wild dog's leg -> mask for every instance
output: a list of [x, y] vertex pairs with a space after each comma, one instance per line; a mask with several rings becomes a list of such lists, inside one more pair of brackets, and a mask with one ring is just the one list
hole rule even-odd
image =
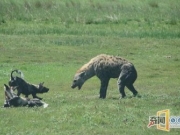
[[9, 103], [6, 99], [4, 102], [4, 106], [2, 107], [10, 107]]
[[100, 92], [100, 97], [98, 98], [104, 98], [102, 99], [106, 98], [107, 89], [109, 81], [109, 79], [101, 79], [101, 83]]
[[36, 97], [36, 93], [34, 93], [32, 94], [33, 98], [37, 98], [37, 99], [41, 100], [43, 99], [37, 96]]
[[17, 96], [19, 97], [22, 92], [20, 89], [17, 89]]
[[26, 100], [29, 100], [28, 95], [25, 95]]

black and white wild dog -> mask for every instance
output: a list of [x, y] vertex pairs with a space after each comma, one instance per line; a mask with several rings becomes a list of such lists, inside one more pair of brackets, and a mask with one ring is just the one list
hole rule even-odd
[[9, 82], [9, 86], [12, 87], [17, 87], [17, 96], [20, 96], [21, 93], [25, 95], [26, 99], [28, 96], [28, 95], [32, 94], [33, 98], [37, 98], [41, 100], [43, 99], [35, 95], [38, 93], [45, 93], [49, 91], [49, 88], [43, 86], [43, 83], [45, 82], [38, 84], [40, 85], [37, 85], [31, 84], [27, 82], [23, 79], [22, 78], [17, 76], [13, 77], [13, 73], [15, 72], [19, 74], [21, 74], [23, 73], [19, 70], [13, 70], [11, 73], [10, 81]]
[[9, 87], [8, 85], [4, 84], [5, 99], [4, 106], [5, 107], [12, 107], [10, 106], [17, 107], [21, 107], [26, 106], [31, 107], [38, 106], [36, 107], [43, 106], [45, 109], [48, 105], [48, 104], [38, 99], [32, 99], [24, 98], [17, 96], [13, 91], [18, 87]]

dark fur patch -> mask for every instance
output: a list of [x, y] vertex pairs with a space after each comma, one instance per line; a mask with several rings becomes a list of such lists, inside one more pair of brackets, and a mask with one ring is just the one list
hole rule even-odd
[[11, 78], [9, 82], [9, 86], [13, 87], [17, 87], [17, 95], [20, 96], [20, 94], [24, 94], [26, 98], [27, 97], [30, 95], [34, 96], [33, 97], [33, 98], [37, 98], [41, 100], [43, 98], [41, 98], [35, 95], [38, 93], [45, 93], [49, 91], [49, 88], [43, 86], [43, 83], [38, 84], [40, 85], [35, 85], [28, 83], [23, 79], [19, 77], [15, 76], [17, 77], [13, 77], [13, 72], [17, 72], [17, 70], [13, 70], [11, 73]]
[[15, 107], [26, 106], [30, 107], [39, 106], [44, 106], [44, 108], [45, 108], [49, 105], [45, 103], [38, 99], [31, 99], [23, 98], [18, 96], [13, 92], [13, 88], [11, 86], [11, 88], [5, 84], [4, 83], [5, 98], [4, 107], [11, 107], [11, 106]]

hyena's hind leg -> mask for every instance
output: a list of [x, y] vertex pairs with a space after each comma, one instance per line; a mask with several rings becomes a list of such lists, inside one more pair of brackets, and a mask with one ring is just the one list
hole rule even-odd
[[120, 95], [121, 93], [121, 98], [124, 98], [126, 95], [124, 90], [125, 86], [125, 85], [123, 81], [119, 81], [118, 79], [118, 84]]
[[137, 77], [137, 73], [134, 67], [131, 63], [126, 63], [128, 64], [124, 64], [121, 68], [121, 72], [120, 75], [118, 79], [118, 84], [120, 93], [123, 99], [125, 96], [126, 96], [124, 90], [125, 85], [133, 94], [135, 96], [136, 96], [138, 92], [136, 91], [133, 85], [133, 84], [135, 81]]
[[138, 93], [134, 87], [133, 84], [127, 84], [126, 87], [132, 92], [135, 97]]

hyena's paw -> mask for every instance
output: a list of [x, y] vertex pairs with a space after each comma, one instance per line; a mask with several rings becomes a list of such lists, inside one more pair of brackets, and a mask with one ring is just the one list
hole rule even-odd
[[129, 97], [125, 96], [120, 96], [119, 100], [120, 99], [127, 99]]

